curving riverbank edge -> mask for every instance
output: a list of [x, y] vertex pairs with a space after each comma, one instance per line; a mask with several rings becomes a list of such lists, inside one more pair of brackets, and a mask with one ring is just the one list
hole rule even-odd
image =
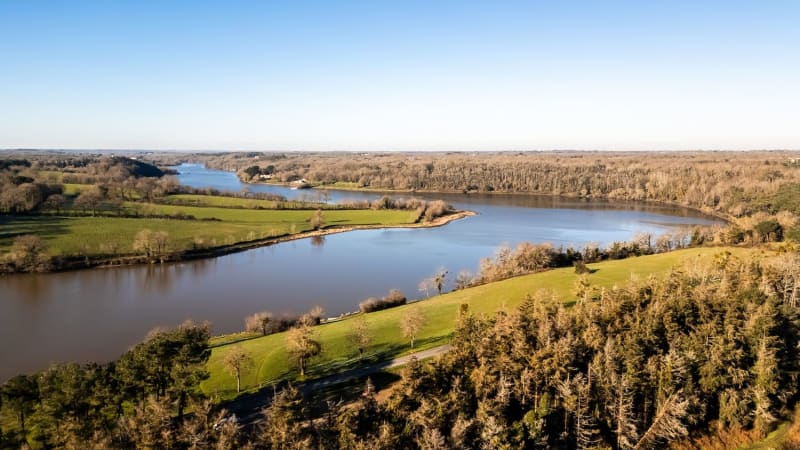
[[[738, 218], [728, 213], [691, 205], [684, 204], [679, 202], [653, 199], [631, 199], [612, 197], [605, 195], [580, 195], [572, 193], [563, 193], [557, 194], [542, 192], [504, 191], [500, 190], [492, 191], [437, 190], [415, 189], [376, 189], [361, 187], [349, 187], [319, 184], [321, 185], [313, 185], [304, 190], [311, 191], [326, 191], [355, 192], [371, 194], [399, 195], [406, 194], [413, 196], [417, 194], [426, 194], [433, 195], [440, 194], [468, 196], [474, 194], [491, 196], [496, 195], [557, 197], [584, 200], [601, 200], [611, 202], [639, 202], [655, 206], [674, 207], [690, 210], [722, 221], [728, 224], [735, 224]], [[291, 183], [277, 182], [246, 181], [237, 175], [237, 180], [246, 185], [256, 185], [290, 187]]]
[[240, 242], [232, 244], [209, 248], [180, 251], [154, 257], [149, 257], [141, 255], [131, 256], [95, 257], [74, 257], [54, 259], [52, 268], [47, 272], [60, 272], [93, 268], [109, 268], [136, 265], [171, 263], [193, 260], [212, 258], [295, 240], [317, 237], [359, 230], [399, 228], [433, 228], [443, 226], [453, 221], [477, 215], [474, 211], [457, 210], [428, 222], [421, 222], [391, 225], [364, 225], [334, 226], [317, 230]]

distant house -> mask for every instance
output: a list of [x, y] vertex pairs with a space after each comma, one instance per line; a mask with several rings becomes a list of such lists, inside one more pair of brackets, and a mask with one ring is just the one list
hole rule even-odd
[[290, 188], [293, 189], [306, 189], [311, 188], [311, 184], [304, 178], [301, 178], [301, 179], [290, 182]]

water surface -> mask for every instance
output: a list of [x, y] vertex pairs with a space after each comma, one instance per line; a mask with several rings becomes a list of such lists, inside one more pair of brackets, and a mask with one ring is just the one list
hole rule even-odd
[[[413, 299], [424, 295], [416, 289], [420, 281], [444, 266], [453, 278], [462, 268], [475, 272], [481, 257], [491, 256], [499, 245], [528, 241], [580, 246], [590, 241], [604, 245], [617, 240], [628, 240], [639, 231], [659, 234], [679, 226], [714, 223], [714, 219], [686, 209], [633, 202], [588, 201], [550, 196], [423, 194], [424, 198], [441, 198], [460, 208], [473, 210], [480, 214], [437, 228], [364, 230], [327, 236], [323, 241], [299, 240], [211, 259], [164, 265], [138, 266], [47, 274], [29, 274], [0, 277], [0, 338], [7, 344], [0, 347], [0, 381], [18, 373], [43, 369], [52, 361], [107, 361], [115, 358], [157, 326], [174, 326], [187, 319], [212, 322], [214, 334], [241, 331], [245, 315], [267, 309], [277, 314], [303, 312], [318, 304], [323, 306], [329, 316], [355, 310], [360, 300], [397, 288]], [[313, 193], [277, 186], [243, 185], [233, 173], [209, 170], [199, 165], [180, 165], [180, 182], [197, 187], [273, 192], [290, 198]], [[382, 194], [374, 193], [330, 191], [330, 200], [375, 199]]]

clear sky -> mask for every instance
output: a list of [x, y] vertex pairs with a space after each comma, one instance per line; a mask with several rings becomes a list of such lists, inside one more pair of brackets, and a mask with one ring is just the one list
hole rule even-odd
[[72, 1], [0, 0], [0, 148], [303, 150], [776, 149], [800, 149], [800, 1], [738, 0], [540, 1], [320, 1]]

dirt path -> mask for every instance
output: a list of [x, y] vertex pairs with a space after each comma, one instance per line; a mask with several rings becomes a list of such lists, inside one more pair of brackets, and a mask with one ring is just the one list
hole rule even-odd
[[448, 344], [418, 352], [408, 355], [377, 363], [339, 373], [306, 383], [300, 387], [304, 394], [310, 394], [317, 390], [326, 388], [349, 380], [355, 378], [359, 378], [394, 367], [405, 365], [414, 357], [421, 360], [437, 356], [449, 351], [451, 345]]

